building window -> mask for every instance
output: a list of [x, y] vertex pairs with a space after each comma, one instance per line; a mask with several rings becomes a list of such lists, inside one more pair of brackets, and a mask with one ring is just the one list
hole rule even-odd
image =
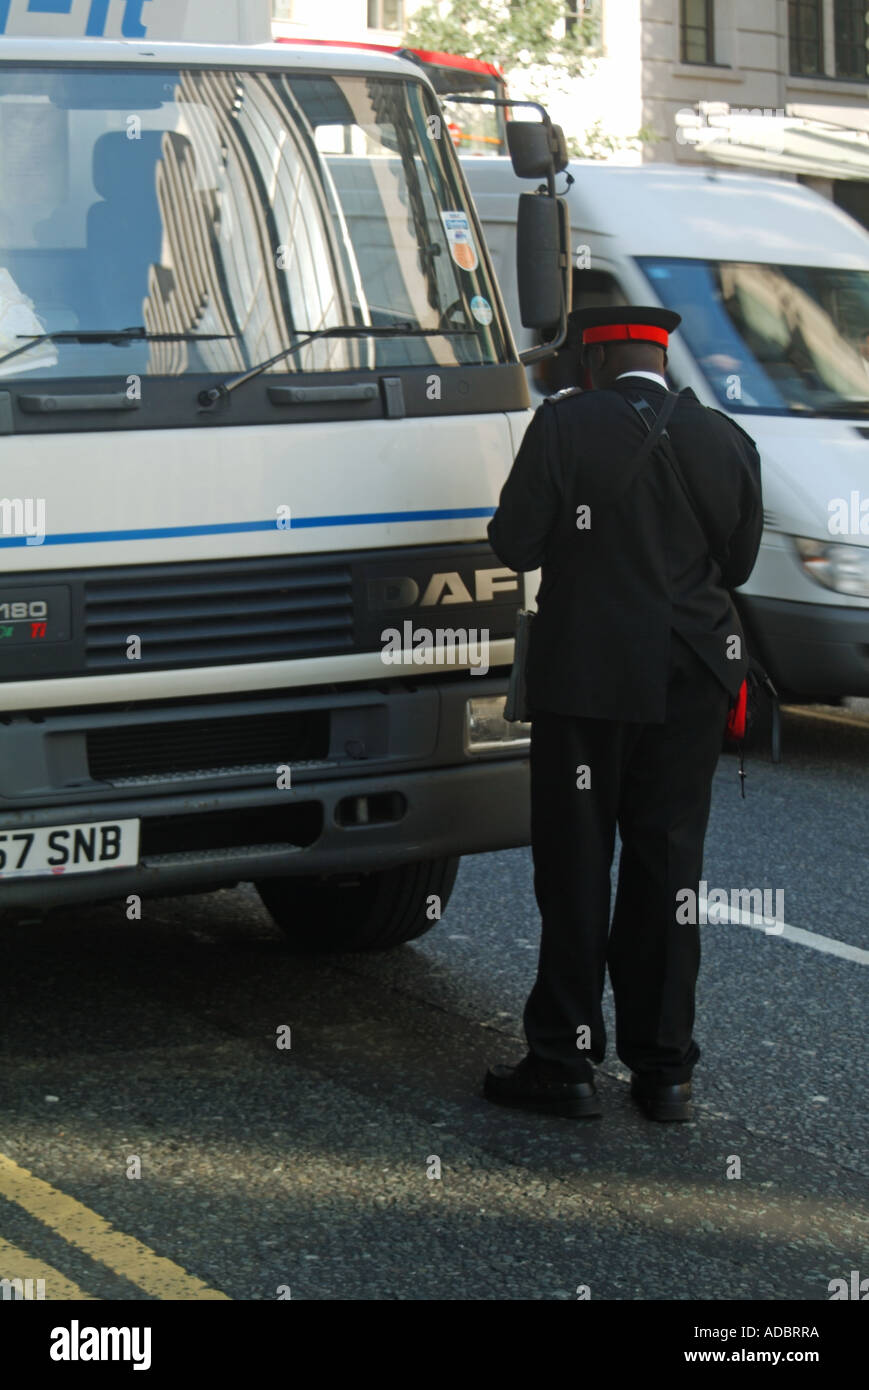
[[579, 23], [584, 20], [594, 20], [599, 29], [602, 18], [601, 12], [602, 0], [563, 0], [565, 19], [565, 34], [569, 35], [574, 31]]
[[834, 9], [835, 53], [835, 75], [842, 79], [867, 80], [867, 37], [869, 33], [867, 26], [867, 0], [835, 0]]
[[399, 30], [403, 28], [404, 19], [403, 10], [403, 0], [368, 0], [367, 7], [367, 23], [369, 28], [388, 30]]
[[714, 63], [714, 0], [681, 0], [680, 13], [681, 61], [687, 63], [710, 64]]
[[823, 27], [822, 0], [789, 0], [788, 11], [790, 63], [791, 75], [824, 75], [823, 53]]

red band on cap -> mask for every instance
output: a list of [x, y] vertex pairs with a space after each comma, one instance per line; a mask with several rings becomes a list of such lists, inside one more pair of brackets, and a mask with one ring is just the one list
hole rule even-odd
[[582, 343], [587, 344], [617, 340], [642, 340], [655, 342], [667, 348], [669, 335], [666, 330], [650, 325], [631, 324], [607, 325], [584, 329]]

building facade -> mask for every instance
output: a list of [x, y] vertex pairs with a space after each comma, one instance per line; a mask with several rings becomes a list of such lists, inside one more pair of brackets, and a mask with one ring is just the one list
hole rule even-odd
[[[598, 22], [599, 39], [587, 75], [564, 88], [553, 85], [545, 96], [554, 119], [586, 145], [595, 130], [612, 138], [615, 147], [608, 156], [619, 162], [721, 163], [798, 178], [830, 197], [869, 227], [869, 0], [565, 0], [577, 14], [590, 13]], [[276, 32], [299, 38], [347, 39], [354, 42], [399, 43], [418, 0], [273, 0]], [[513, 95], [528, 95], [525, 72], [507, 74]]]
[[[685, 162], [720, 162], [794, 176], [827, 194], [869, 226], [869, 27], [865, 0], [682, 0], [641, 0], [638, 33], [641, 51], [643, 121], [659, 138], [644, 149], [645, 159]], [[612, 0], [611, 9], [623, 9], [618, 0]]]
[[395, 43], [400, 41], [407, 19], [422, 0], [273, 0], [273, 13], [277, 32], [287, 37], [333, 39], [345, 39], [352, 42]]

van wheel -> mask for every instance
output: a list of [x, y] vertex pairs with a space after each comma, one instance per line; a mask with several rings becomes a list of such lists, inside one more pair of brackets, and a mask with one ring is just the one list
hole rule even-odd
[[375, 872], [332, 876], [288, 876], [258, 881], [255, 886], [277, 926], [285, 933], [290, 949], [298, 955], [347, 951], [386, 951], [421, 936], [435, 925], [449, 901], [460, 862], [459, 856], [417, 862]]

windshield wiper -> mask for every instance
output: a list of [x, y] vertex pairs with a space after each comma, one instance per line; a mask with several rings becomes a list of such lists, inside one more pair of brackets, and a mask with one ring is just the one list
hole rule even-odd
[[208, 341], [233, 338], [238, 335], [181, 333], [153, 333], [140, 326], [120, 329], [79, 329], [32, 335], [17, 334], [16, 337], [28, 339], [23, 345], [0, 357], [0, 365], [39, 344], [48, 341], [73, 341], [83, 343], [106, 343], [119, 344], [132, 341], [163, 342]]
[[237, 376], [225, 380], [214, 387], [202, 390], [198, 396], [199, 404], [207, 408], [226, 398], [235, 389], [258, 376], [283, 359], [293, 355], [315, 340], [326, 338], [378, 338], [452, 336], [477, 336], [473, 329], [424, 329], [405, 322], [398, 322], [390, 325], [372, 326], [341, 326], [312, 331], [264, 361]]

